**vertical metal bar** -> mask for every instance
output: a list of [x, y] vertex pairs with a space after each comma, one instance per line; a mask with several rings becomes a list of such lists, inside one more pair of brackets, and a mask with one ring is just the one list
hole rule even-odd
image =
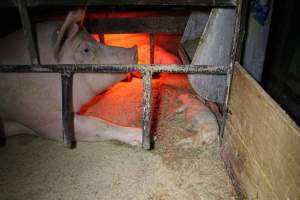
[[64, 146], [68, 148], [72, 148], [75, 141], [74, 132], [74, 119], [73, 115], [72, 98], [72, 73], [63, 73], [62, 75], [61, 73], [62, 87], [62, 111], [63, 131], [63, 140]]
[[102, 34], [99, 34], [99, 37], [100, 43], [105, 44], [105, 39], [104, 34], [100, 33]]
[[6, 143], [5, 130], [3, 121], [0, 116], [0, 147], [5, 146]]
[[28, 50], [30, 55], [30, 59], [32, 64], [38, 64], [40, 63], [36, 43], [33, 36], [30, 19], [29, 18], [27, 7], [27, 1], [25, 0], [18, 0], [18, 7], [21, 20], [23, 28], [24, 35], [27, 42]]
[[220, 133], [220, 137], [223, 138], [226, 121], [228, 112], [228, 105], [229, 101], [230, 91], [234, 69], [235, 62], [237, 50], [238, 42], [240, 35], [241, 12], [242, 10], [242, 1], [240, 0], [237, 2], [236, 13], [236, 17], [234, 31], [233, 40], [231, 49], [230, 60], [230, 64], [229, 69], [227, 75], [227, 87], [225, 101], [223, 107], [223, 114], [221, 128]]
[[152, 139], [150, 134], [151, 130], [151, 101], [152, 81], [152, 72], [146, 71], [143, 75], [143, 131], [142, 144], [144, 149], [149, 150], [151, 147]]
[[155, 54], [154, 56], [155, 52], [155, 35], [154, 33], [150, 33], [150, 64], [154, 64], [154, 58]]

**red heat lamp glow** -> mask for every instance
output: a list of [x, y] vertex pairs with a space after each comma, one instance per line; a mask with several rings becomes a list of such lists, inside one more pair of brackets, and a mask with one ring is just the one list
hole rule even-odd
[[[128, 48], [132, 47], [136, 45], [138, 48], [138, 64], [150, 64], [150, 35], [146, 33], [137, 33], [133, 34], [104, 34], [104, 43], [107, 45]], [[179, 60], [177, 56], [176, 56], [171, 53], [170, 53], [161, 47], [157, 44], [155, 44], [154, 58], [154, 64], [181, 64], [180, 58]], [[92, 37], [98, 42], [100, 42], [100, 39], [99, 34], [92, 33]], [[162, 42], [163, 37], [161, 37], [160, 42]], [[173, 47], [169, 47], [170, 50]]]
[[[83, 115], [103, 119], [119, 125], [137, 127], [141, 127], [142, 103], [142, 94], [143, 88], [142, 79], [134, 78], [129, 82], [119, 82], [109, 90], [96, 96], [88, 103], [82, 106], [79, 113]], [[136, 34], [104, 34], [104, 43], [107, 45], [129, 48], [136, 45], [138, 48], [138, 64], [150, 64], [150, 35], [146, 33], [140, 33]], [[166, 35], [160, 37], [156, 37], [154, 56], [154, 64], [182, 64], [181, 60], [176, 55], [177, 46], [180, 40], [180, 36]], [[164, 74], [160, 79], [153, 80], [153, 87], [157, 87], [163, 82], [170, 81], [174, 81], [179, 84], [186, 85], [186, 78], [172, 78], [170, 79], [168, 75]], [[100, 38], [98, 34], [92, 34], [92, 37], [98, 42], [100, 42]], [[171, 78], [175, 75], [170, 75]], [[155, 96], [155, 91], [153, 95]]]

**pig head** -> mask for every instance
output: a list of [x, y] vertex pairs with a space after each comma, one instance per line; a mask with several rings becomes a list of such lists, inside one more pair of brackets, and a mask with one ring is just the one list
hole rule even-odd
[[[0, 115], [4, 123], [4, 127], [6, 135], [10, 135], [22, 133], [27, 133], [38, 134], [54, 140], [62, 140], [61, 93], [61, 81], [60, 74], [44, 74], [30, 73], [28, 74], [0, 74]], [[137, 47], [127, 48], [113, 47], [96, 43], [85, 29], [79, 24], [82, 16], [82, 11], [71, 11], [68, 15], [64, 23], [51, 21], [38, 24], [36, 32], [41, 64], [137, 64]], [[92, 141], [110, 139], [115, 139], [132, 144], [141, 143], [141, 130], [137, 128], [121, 127], [99, 119], [82, 116], [75, 114], [74, 124], [75, 128], [75, 136], [77, 140], [83, 140]], [[75, 74], [73, 80], [73, 106], [76, 114], [82, 105], [99, 93], [105, 90], [126, 77], [126, 74], [99, 73], [97, 74]], [[20, 30], [0, 40], [0, 64], [29, 64], [30, 62], [24, 39]]]

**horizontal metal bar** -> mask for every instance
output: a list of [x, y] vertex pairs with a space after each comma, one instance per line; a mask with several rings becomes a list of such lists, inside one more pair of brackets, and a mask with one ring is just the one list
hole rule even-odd
[[57, 65], [0, 65], [0, 73], [66, 73], [64, 72], [73, 73], [113, 73], [136, 72], [147, 72], [156, 73], [160, 72], [177, 73], [184, 73], [207, 74], [226, 75], [228, 67], [227, 66], [205, 65], [179, 65], [175, 64], [159, 65], [154, 64], [154, 65], [149, 64], [141, 65], [135, 64], [137, 65], [119, 65], [113, 64], [115, 65], [97, 64], [59, 64]]
[[[102, 6], [109, 5], [117, 6], [134, 5], [151, 6], [155, 5], [172, 6], [180, 5], [178, 6], [204, 6], [227, 7], [231, 7], [236, 5], [236, 0], [184, 0], [186, 1], [180, 0], [108, 0], [54, 0], [27, 0], [28, 2], [28, 6], [70, 6], [93, 5], [104, 5]], [[0, 2], [0, 6], [13, 6], [13, 4], [12, 0], [1, 0]]]
[[89, 32], [104, 33], [108, 34], [111, 33], [148, 33], [152, 32], [161, 33], [171, 33], [176, 34], [183, 33], [189, 16], [147, 16], [145, 17], [139, 17], [117, 18], [106, 18], [93, 20], [87, 19], [85, 22], [85, 26]]

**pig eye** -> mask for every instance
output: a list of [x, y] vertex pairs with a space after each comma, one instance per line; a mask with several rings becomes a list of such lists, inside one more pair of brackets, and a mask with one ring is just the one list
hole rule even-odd
[[85, 53], [88, 53], [89, 51], [88, 47], [87, 49], [86, 47], [84, 50]]

